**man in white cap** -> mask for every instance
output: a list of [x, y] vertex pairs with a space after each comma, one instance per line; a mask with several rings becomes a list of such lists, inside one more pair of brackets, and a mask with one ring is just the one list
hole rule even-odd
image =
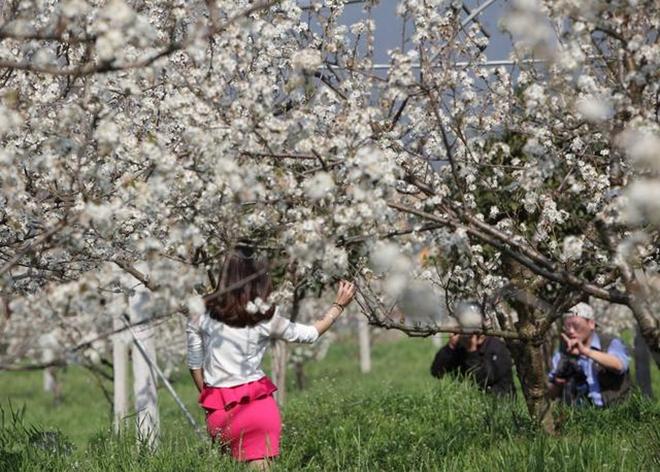
[[630, 358], [627, 348], [621, 339], [596, 333], [596, 324], [592, 307], [586, 303], [579, 303], [569, 309], [563, 316], [563, 329], [561, 347], [553, 355], [551, 372], [549, 374], [549, 395], [554, 398], [561, 396], [563, 400], [571, 404], [589, 401], [596, 406], [602, 407], [611, 404], [624, 397], [630, 389], [629, 362]]

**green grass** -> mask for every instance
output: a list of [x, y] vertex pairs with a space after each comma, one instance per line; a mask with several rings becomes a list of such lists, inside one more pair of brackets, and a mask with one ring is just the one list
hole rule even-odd
[[[561, 437], [550, 437], [537, 431], [529, 420], [520, 397], [514, 402], [495, 402], [468, 384], [445, 379], [439, 381], [430, 377], [428, 371], [435, 349], [429, 340], [405, 339], [374, 344], [372, 373], [365, 375], [359, 373], [357, 345], [349, 340], [333, 344], [325, 360], [308, 364], [306, 371], [308, 389], [296, 391], [292, 373], [287, 377], [287, 402], [283, 411], [284, 425], [282, 453], [273, 470], [431, 471], [435, 470], [596, 471], [660, 470], [660, 403], [636, 397], [620, 406], [606, 410], [586, 409], [561, 411], [564, 418]], [[0, 373], [0, 404], [4, 413], [0, 435], [0, 470], [82, 470], [87, 471], [246, 470], [212, 448], [208, 441], [199, 441], [165, 390], [160, 391], [162, 437], [159, 449], [152, 452], [138, 446], [130, 430], [118, 438], [110, 433], [110, 407], [93, 378], [80, 368], [72, 367], [61, 373], [64, 400], [57, 406], [41, 390], [41, 373]], [[175, 380], [174, 386], [201, 423], [203, 416], [195, 405], [196, 395], [185, 370]], [[660, 377], [654, 369], [654, 389], [660, 395]], [[24, 415], [10, 413], [24, 406]]]

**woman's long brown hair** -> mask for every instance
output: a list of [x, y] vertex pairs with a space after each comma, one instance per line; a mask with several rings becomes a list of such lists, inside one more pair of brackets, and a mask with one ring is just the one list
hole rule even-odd
[[222, 267], [217, 288], [214, 292], [206, 297], [206, 308], [212, 318], [234, 327], [254, 326], [260, 322], [269, 319], [273, 316], [275, 308], [271, 306], [265, 313], [248, 313], [247, 308], [248, 302], [253, 301], [259, 296], [265, 303], [272, 290], [272, 280], [269, 273], [268, 260], [264, 257], [259, 257], [253, 247], [246, 244], [238, 244], [227, 256]]

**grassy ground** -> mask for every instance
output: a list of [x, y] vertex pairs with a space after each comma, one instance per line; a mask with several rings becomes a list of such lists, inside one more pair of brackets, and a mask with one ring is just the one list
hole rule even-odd
[[[421, 470], [508, 470], [597, 471], [660, 470], [660, 403], [634, 397], [622, 406], [603, 411], [587, 408], [576, 411], [563, 411], [562, 436], [552, 438], [538, 432], [528, 420], [521, 398], [512, 403], [494, 402], [465, 383], [432, 379], [427, 372], [435, 350], [429, 340], [403, 339], [374, 345], [372, 373], [362, 376], [357, 367], [357, 345], [349, 340], [333, 344], [325, 360], [307, 365], [307, 389], [297, 392], [289, 375], [288, 400], [284, 410], [283, 456], [276, 462], [275, 470]], [[165, 390], [160, 390], [162, 436], [161, 445], [153, 454], [139, 449], [130, 433], [118, 438], [109, 433], [110, 407], [93, 377], [78, 368], [72, 367], [61, 373], [64, 400], [57, 406], [41, 391], [41, 373], [0, 373], [0, 402], [3, 412], [0, 440], [0, 470], [160, 471], [165, 470], [241, 470], [245, 468], [218, 454], [208, 443], [197, 439]], [[174, 386], [201, 423], [203, 415], [195, 406], [196, 394], [184, 371]], [[655, 368], [654, 387], [660, 395], [660, 376]], [[24, 415], [10, 413], [24, 406]]]

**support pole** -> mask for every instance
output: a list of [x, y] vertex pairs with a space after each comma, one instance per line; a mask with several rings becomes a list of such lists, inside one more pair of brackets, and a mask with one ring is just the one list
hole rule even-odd
[[[153, 367], [156, 356], [153, 334], [153, 329], [149, 323], [143, 323], [135, 330], [129, 328], [134, 340], [132, 347], [133, 351], [132, 357], [133, 365], [133, 386], [138, 434], [138, 439], [153, 448], [157, 445], [159, 434], [159, 417], [157, 391], [157, 374]], [[149, 302], [150, 294], [147, 290], [141, 290], [131, 297], [129, 304], [131, 322], [145, 322], [149, 316], [144, 308]]]
[[[128, 371], [129, 347], [123, 332], [113, 336], [112, 340], [113, 352], [113, 428], [115, 433], [119, 433], [123, 426], [124, 419], [127, 417], [129, 408], [128, 387]], [[121, 318], [118, 317], [114, 319], [113, 329], [121, 329], [123, 324]]]
[[132, 337], [136, 347], [143, 358], [150, 367], [162, 381], [168, 391], [172, 396], [176, 403], [182, 411], [184, 415], [197, 434], [204, 437], [204, 435], [198, 424], [181, 399], [178, 395], [165, 375], [154, 360], [150, 355], [147, 348], [132, 327], [125, 321], [127, 327]]
[[286, 342], [281, 340], [274, 340], [271, 348], [272, 370], [272, 377], [274, 382], [278, 389], [274, 394], [274, 397], [280, 407], [284, 405], [286, 394], [286, 371], [288, 356]]
[[360, 369], [363, 374], [371, 371], [371, 360], [370, 337], [370, 331], [368, 323], [368, 319], [364, 316], [358, 316], [358, 333], [359, 345], [360, 365]]

